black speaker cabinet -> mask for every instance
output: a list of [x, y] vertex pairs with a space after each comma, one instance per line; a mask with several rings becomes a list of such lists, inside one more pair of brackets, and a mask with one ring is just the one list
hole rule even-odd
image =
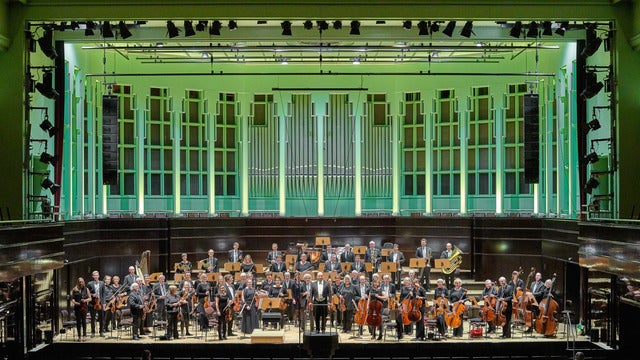
[[539, 169], [540, 165], [539, 156], [540, 152], [539, 141], [539, 94], [524, 94], [524, 169], [525, 183], [530, 184], [535, 183], [539, 183]]
[[119, 138], [118, 125], [119, 103], [118, 97], [113, 95], [103, 95], [102, 110], [102, 158], [103, 184], [113, 185], [118, 183], [118, 148]]

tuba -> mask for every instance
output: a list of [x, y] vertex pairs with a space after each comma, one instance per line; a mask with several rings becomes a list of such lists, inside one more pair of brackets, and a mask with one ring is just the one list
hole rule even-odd
[[461, 265], [462, 261], [462, 251], [458, 248], [454, 246], [454, 250], [449, 258], [450, 264], [447, 268], [441, 268], [443, 273], [448, 275], [452, 273]]

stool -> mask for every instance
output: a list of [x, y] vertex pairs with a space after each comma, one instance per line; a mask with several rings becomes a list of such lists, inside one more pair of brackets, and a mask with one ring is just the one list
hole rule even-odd
[[282, 317], [281, 313], [277, 312], [264, 312], [262, 315], [262, 320], [263, 322], [268, 324], [269, 323], [274, 324], [276, 328], [277, 328], [280, 323], [281, 323]]
[[425, 322], [425, 330], [427, 339], [432, 340], [440, 340], [441, 338], [441, 334], [438, 328], [437, 321], [436, 319], [426, 319]]
[[470, 319], [469, 320], [469, 338], [480, 338], [484, 336], [485, 337], [487, 336], [486, 331], [487, 324], [483, 319], [479, 318], [472, 318]]

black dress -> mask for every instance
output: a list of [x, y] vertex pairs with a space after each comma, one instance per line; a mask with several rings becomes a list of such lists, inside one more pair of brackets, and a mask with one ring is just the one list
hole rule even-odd
[[251, 334], [255, 328], [259, 328], [258, 310], [254, 300], [255, 293], [255, 289], [246, 287], [243, 291], [243, 294], [245, 302], [241, 311], [242, 312], [241, 331], [246, 334]]

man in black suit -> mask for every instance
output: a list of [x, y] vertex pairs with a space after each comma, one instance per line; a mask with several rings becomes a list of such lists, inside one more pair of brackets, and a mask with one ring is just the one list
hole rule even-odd
[[396, 264], [396, 271], [394, 275], [393, 273], [394, 278], [394, 282], [399, 284], [401, 280], [402, 265], [406, 260], [404, 255], [399, 249], [399, 245], [394, 243], [392, 251], [388, 255], [386, 261], [388, 262], [392, 262]]
[[92, 276], [93, 280], [88, 283], [87, 286], [90, 292], [92, 301], [89, 304], [89, 310], [91, 318], [91, 337], [93, 338], [95, 335], [95, 328], [96, 320], [98, 323], [100, 337], [104, 337], [103, 321], [103, 310], [96, 310], [94, 307], [96, 303], [101, 301], [105, 287], [103, 281], [100, 280], [100, 276], [98, 271], [93, 271]]
[[239, 244], [236, 242], [233, 243], [233, 247], [229, 252], [228, 261], [231, 262], [241, 262], [242, 258], [243, 258], [243, 254], [242, 250], [239, 249]]
[[205, 272], [213, 273], [218, 272], [219, 268], [218, 264], [218, 260], [214, 255], [214, 250], [209, 248], [208, 253], [208, 257], [204, 259], [201, 261], [202, 265], [202, 267], [207, 271]]
[[365, 254], [365, 262], [367, 263], [371, 263], [372, 265], [372, 272], [377, 272], [381, 259], [381, 252], [379, 248], [377, 248], [374, 241], [370, 241], [369, 243], [369, 247], [366, 249]]
[[286, 271], [286, 265], [282, 260], [282, 255], [278, 255], [273, 263], [270, 265], [269, 270], [274, 273], [282, 273]]
[[[452, 273], [448, 274], [443, 274], [445, 282], [445, 283], [448, 289], [453, 287], [453, 281], [455, 277], [459, 274], [459, 270], [457, 267]], [[447, 243], [446, 246], [445, 250], [441, 253], [441, 259], [450, 259], [453, 253], [453, 246], [451, 243]]]
[[136, 276], [136, 271], [134, 266], [130, 266], [128, 269], [128, 273], [124, 278], [123, 284], [122, 285], [124, 288], [125, 293], [129, 292], [131, 288], [131, 285], [136, 282], [137, 274]]
[[421, 269], [422, 273], [420, 280], [422, 284], [426, 291], [429, 291], [430, 287], [430, 277], [431, 263], [430, 263], [432, 255], [432, 249], [427, 246], [427, 242], [426, 238], [422, 238], [420, 242], [420, 246], [416, 250], [415, 258], [422, 258], [426, 260], [425, 268]]
[[324, 333], [326, 324], [327, 308], [328, 300], [330, 295], [329, 284], [327, 281], [324, 281], [322, 272], [318, 272], [317, 277], [317, 281], [311, 285], [311, 295], [313, 300], [315, 316], [315, 325], [316, 331]]
[[382, 290], [387, 296], [388, 300], [383, 304], [383, 308], [388, 308], [389, 306], [388, 305], [389, 301], [395, 301], [396, 299], [396, 288], [395, 284], [391, 282], [391, 278], [389, 274], [385, 274], [383, 277], [383, 281], [381, 285]]
[[356, 271], [359, 273], [364, 273], [366, 270], [365, 262], [362, 260], [360, 255], [358, 254], [356, 255], [355, 256], [355, 260], [351, 265], [351, 271]]
[[325, 262], [325, 267], [324, 271], [327, 272], [335, 271], [339, 273], [341, 272], [341, 266], [339, 262], [338, 263], [336, 254], [331, 254], [330, 258], [331, 259]]
[[268, 254], [266, 260], [267, 266], [271, 266], [276, 260], [278, 256], [282, 256], [282, 252], [278, 251], [278, 247], [277, 243], [273, 243], [272, 245], [272, 249]]
[[128, 304], [131, 312], [132, 318], [132, 326], [133, 340], [137, 340], [140, 339], [140, 334], [141, 322], [144, 305], [142, 295], [139, 291], [139, 285], [135, 282], [131, 287], [131, 291], [128, 298]]
[[535, 276], [535, 280], [530, 286], [531, 292], [535, 298], [538, 303], [543, 299], [544, 290], [545, 286], [543, 280], [542, 282], [542, 277], [541, 273], [537, 272]]
[[156, 298], [157, 303], [158, 319], [166, 321], [166, 305], [165, 301], [167, 296], [169, 292], [168, 285], [165, 280], [165, 276], [161, 274], [158, 278], [158, 283], [155, 284], [153, 288], [153, 292]]
[[500, 288], [499, 286], [497, 297], [498, 301], [505, 300], [507, 305], [505, 316], [506, 320], [505, 325], [502, 327], [503, 331], [502, 338], [511, 338], [510, 325], [512, 314], [512, 299], [514, 290], [512, 286], [506, 282], [506, 277], [500, 277], [499, 280]]
[[344, 251], [343, 252], [340, 256], [339, 262], [342, 263], [353, 263], [355, 260], [355, 255], [352, 249], [350, 244], [346, 244], [344, 247]]

